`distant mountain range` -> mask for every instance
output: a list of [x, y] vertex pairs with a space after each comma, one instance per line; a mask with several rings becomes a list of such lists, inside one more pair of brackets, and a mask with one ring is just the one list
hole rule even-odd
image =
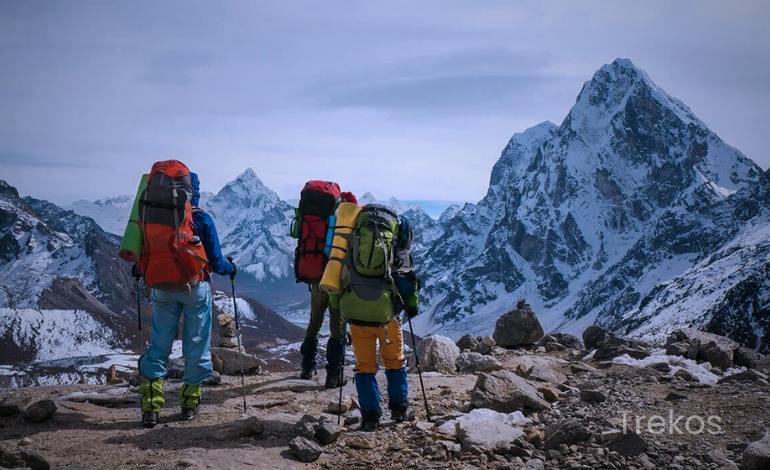
[[[422, 313], [415, 322], [420, 333], [440, 333], [455, 337], [468, 333], [490, 333], [496, 318], [523, 296], [533, 305], [548, 330], [579, 331], [593, 322], [625, 334], [661, 341], [674, 327], [694, 326], [729, 336], [764, 353], [770, 350], [770, 252], [770, 176], [739, 151], [725, 143], [684, 104], [657, 86], [648, 75], [625, 58], [601, 67], [582, 88], [573, 107], [560, 125], [544, 122], [512, 137], [492, 170], [488, 192], [479, 203], [447, 206], [436, 220], [418, 205], [392, 199], [384, 201], [407, 217], [415, 228], [415, 261], [423, 282]], [[62, 274], [76, 278], [95, 300], [125, 306], [125, 277], [100, 279], [92, 266], [104, 258], [114, 259], [114, 238], [89, 221], [44, 202], [15, 197], [4, 198], [7, 222], [0, 243], [0, 273], [12, 276], [14, 283], [0, 292], [0, 306], [35, 308], [37, 300]], [[250, 168], [215, 194], [207, 195], [202, 206], [215, 217], [225, 252], [234, 254], [244, 276], [239, 285], [244, 292], [290, 318], [306, 310], [307, 288], [294, 282], [293, 266], [294, 241], [288, 233], [293, 208], [265, 185]], [[121, 228], [115, 211], [127, 216], [126, 199], [116, 198], [89, 203], [78, 202], [69, 207], [112, 229]], [[18, 219], [39, 218], [47, 214], [47, 223], [26, 223], [23, 238], [12, 228]], [[36, 269], [34, 276], [8, 261], [29, 256]], [[368, 193], [359, 198], [362, 203], [381, 202]], [[99, 244], [101, 256], [88, 247], [87, 240]]]

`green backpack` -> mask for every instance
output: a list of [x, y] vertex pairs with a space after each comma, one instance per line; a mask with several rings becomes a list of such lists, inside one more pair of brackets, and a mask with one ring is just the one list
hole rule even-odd
[[384, 206], [369, 203], [363, 208], [358, 216], [350, 242], [346, 260], [343, 266], [341, 292], [339, 300], [339, 308], [344, 318], [366, 324], [381, 325], [389, 322], [396, 312], [400, 312], [403, 304], [394, 284], [392, 271], [397, 249], [397, 236], [399, 229], [399, 219], [396, 213]]

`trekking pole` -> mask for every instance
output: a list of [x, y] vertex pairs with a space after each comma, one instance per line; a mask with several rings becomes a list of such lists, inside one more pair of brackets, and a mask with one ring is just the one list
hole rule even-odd
[[417, 351], [415, 337], [413, 330], [412, 321], [408, 314], [407, 316], [408, 320], [413, 347], [415, 362], [417, 368], [426, 412], [428, 422], [432, 421], [431, 420], [431, 416], [427, 398], [422, 375], [421, 368]]
[[337, 425], [340, 425], [341, 421], [342, 411], [342, 405], [344, 373], [346, 352], [347, 342], [347, 323], [343, 321], [342, 344], [343, 346], [342, 351], [341, 368], [340, 366], [339, 383], [340, 389], [339, 393], [338, 416]]
[[[237, 337], [238, 353], [240, 371], [242, 387], [243, 411], [245, 414], [247, 410], [245, 384], [245, 378], [243, 366], [243, 355], [245, 351], [242, 349], [241, 338], [241, 333], [239, 321], [239, 315], [237, 305], [235, 290], [235, 272], [231, 272], [230, 277], [233, 303], [236, 326]], [[232, 257], [226, 258], [232, 263]]]

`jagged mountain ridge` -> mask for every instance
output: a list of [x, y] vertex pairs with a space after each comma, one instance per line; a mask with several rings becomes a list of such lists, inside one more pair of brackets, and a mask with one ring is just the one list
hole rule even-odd
[[[420, 321], [423, 331], [442, 331], [456, 336], [466, 331], [489, 331], [495, 316], [511, 306], [518, 295], [526, 297], [545, 313], [547, 326], [578, 329], [595, 321], [613, 325], [609, 318], [632, 310], [647, 292], [640, 292], [681, 273], [718, 248], [734, 235], [737, 221], [728, 216], [708, 215], [709, 208], [760, 180], [762, 172], [751, 160], [719, 139], [684, 104], [662, 91], [646, 74], [624, 58], [602, 67], [583, 87], [572, 109], [559, 127], [547, 121], [512, 137], [493, 169], [488, 193], [478, 205], [467, 205], [441, 225], [443, 232], [432, 245], [418, 252], [429, 314]], [[640, 250], [653, 239], [662, 243], [652, 250]]]

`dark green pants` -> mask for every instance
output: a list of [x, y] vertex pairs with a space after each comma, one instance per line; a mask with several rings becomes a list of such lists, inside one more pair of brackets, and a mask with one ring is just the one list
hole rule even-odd
[[[328, 308], [329, 302], [328, 295], [320, 288], [318, 282], [310, 285], [311, 299], [310, 320], [306, 332], [306, 337], [300, 350], [302, 356], [302, 369], [307, 370], [315, 369], [317, 362], [316, 358], [318, 342], [317, 337], [323, 324], [325, 313]], [[343, 331], [344, 325], [342, 317], [339, 311], [329, 309], [330, 337], [327, 343], [327, 373], [336, 374], [341, 366], [344, 354]]]
[[[317, 337], [322, 326], [329, 302], [328, 295], [319, 286], [317, 282], [310, 285], [311, 293], [311, 297], [310, 320], [306, 332], [306, 337]], [[330, 337], [336, 339], [341, 339], [343, 335], [343, 322], [342, 317], [339, 311], [329, 310], [330, 326]]]

